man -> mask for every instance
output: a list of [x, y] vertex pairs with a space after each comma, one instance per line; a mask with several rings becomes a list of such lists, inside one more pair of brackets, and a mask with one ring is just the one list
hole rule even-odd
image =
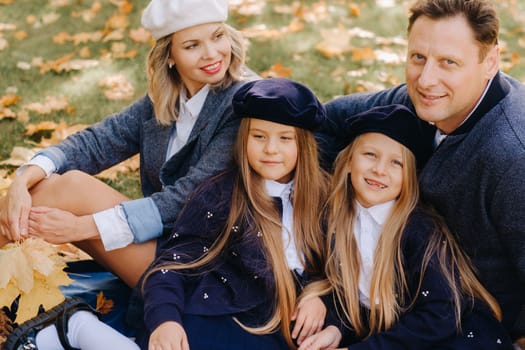
[[443, 216], [477, 269], [481, 281], [496, 298], [502, 307], [503, 323], [516, 343], [525, 349], [525, 118], [525, 87], [521, 83], [499, 71], [499, 57], [498, 40], [499, 21], [493, 5], [487, 0], [419, 0], [412, 6], [409, 20], [406, 83], [394, 88], [377, 93], [348, 95], [327, 104], [329, 122], [319, 136], [321, 148], [328, 145], [338, 152], [340, 125], [353, 115], [376, 105], [402, 103], [415, 110], [428, 132], [428, 142], [434, 142], [434, 152], [420, 173], [420, 186], [423, 200], [434, 205]]

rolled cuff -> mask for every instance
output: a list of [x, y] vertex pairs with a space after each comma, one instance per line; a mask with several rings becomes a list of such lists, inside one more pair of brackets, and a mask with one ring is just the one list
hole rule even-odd
[[93, 214], [93, 218], [98, 230], [103, 244], [106, 251], [122, 248], [128, 245], [134, 241], [134, 236], [124, 214], [123, 208], [119, 204], [115, 207]]
[[162, 235], [163, 229], [162, 219], [159, 211], [153, 200], [150, 198], [143, 198], [134, 200], [121, 203], [125, 213], [127, 221], [134, 236], [134, 243], [140, 243], [145, 242], [159, 237]]

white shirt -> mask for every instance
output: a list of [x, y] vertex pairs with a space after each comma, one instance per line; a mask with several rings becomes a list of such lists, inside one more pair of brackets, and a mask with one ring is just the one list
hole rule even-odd
[[396, 200], [394, 200], [368, 208], [365, 208], [356, 201], [357, 214], [354, 226], [354, 234], [360, 255], [360, 259], [361, 263], [360, 267], [359, 282], [360, 302], [365, 306], [370, 307], [370, 290], [374, 264], [375, 252], [380, 235], [382, 227], [390, 212]]
[[[169, 139], [166, 155], [166, 161], [170, 158], [182, 148], [186, 143], [203, 106], [210, 89], [209, 85], [205, 85], [198, 93], [189, 99], [187, 97], [186, 91], [182, 89], [179, 100], [179, 115]], [[134, 236], [128, 223], [122, 206], [119, 205], [93, 214], [93, 218], [95, 222], [105, 249], [108, 251], [124, 247], [128, 245], [134, 241]], [[36, 165], [42, 168], [45, 172], [47, 177], [56, 171], [56, 167], [52, 160], [42, 155], [38, 155], [22, 166], [17, 170], [17, 174], [21, 174], [28, 165]]]
[[265, 184], [267, 192], [271, 197], [280, 197], [282, 202], [282, 237], [283, 245], [288, 266], [292, 270], [296, 270], [300, 275], [304, 271], [304, 267], [298, 255], [295, 240], [293, 225], [293, 209], [291, 201], [291, 194], [293, 186], [293, 181], [285, 184], [270, 180], [265, 180]]

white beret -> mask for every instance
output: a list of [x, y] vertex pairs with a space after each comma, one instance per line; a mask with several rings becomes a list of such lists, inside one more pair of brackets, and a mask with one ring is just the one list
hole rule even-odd
[[149, 31], [155, 40], [183, 29], [200, 24], [226, 21], [228, 13], [228, 0], [152, 0], [143, 12], [141, 22], [144, 28]]

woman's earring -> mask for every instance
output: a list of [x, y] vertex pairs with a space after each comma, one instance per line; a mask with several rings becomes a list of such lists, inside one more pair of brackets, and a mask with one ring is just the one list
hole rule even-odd
[[170, 62], [168, 64], [169, 69], [173, 69], [172, 68], [174, 64]]

